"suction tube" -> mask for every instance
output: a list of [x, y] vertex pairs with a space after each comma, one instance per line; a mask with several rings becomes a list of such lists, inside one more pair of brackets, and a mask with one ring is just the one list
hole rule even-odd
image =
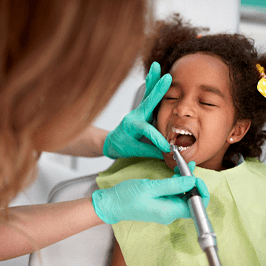
[[[207, 215], [206, 210], [201, 197], [196, 187], [194, 187], [191, 191], [187, 192], [188, 203], [191, 215], [196, 227], [198, 235], [198, 241], [201, 248], [205, 252], [210, 266], [221, 266], [218, 256], [217, 251], [216, 235], [213, 231], [212, 227]], [[176, 162], [182, 176], [193, 176], [187, 164], [179, 152], [179, 148], [171, 143], [170, 148], [174, 155], [174, 158]]]

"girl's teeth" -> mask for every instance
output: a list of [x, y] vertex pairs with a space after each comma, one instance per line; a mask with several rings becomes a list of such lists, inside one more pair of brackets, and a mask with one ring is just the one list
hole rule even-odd
[[192, 133], [188, 131], [182, 130], [176, 128], [172, 128], [172, 131], [178, 134], [187, 135], [192, 135]]
[[181, 151], [185, 150], [191, 146], [184, 147], [180, 146], [178, 147], [179, 151]]

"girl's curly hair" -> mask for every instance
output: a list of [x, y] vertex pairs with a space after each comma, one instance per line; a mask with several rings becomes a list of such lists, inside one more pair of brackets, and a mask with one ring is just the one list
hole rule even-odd
[[262, 151], [261, 147], [264, 143], [266, 139], [266, 132], [263, 128], [266, 121], [266, 100], [257, 90], [257, 84], [261, 77], [255, 65], [259, 64], [266, 69], [266, 54], [259, 55], [254, 46], [254, 41], [239, 34], [218, 34], [201, 36], [200, 33], [208, 29], [192, 27], [189, 23], [184, 23], [177, 13], [171, 23], [158, 21], [156, 30], [148, 36], [145, 50], [143, 52], [143, 59], [145, 70], [147, 73], [153, 61], [157, 61], [161, 65], [162, 75], [168, 73], [175, 62], [182, 57], [188, 54], [193, 54], [199, 52], [218, 56], [229, 68], [231, 84], [231, 93], [235, 109], [235, 121], [242, 119], [249, 119], [251, 123], [250, 129], [241, 141], [230, 146], [225, 155], [225, 160], [232, 160], [234, 155], [242, 154], [244, 158], [249, 157], [255, 157], [260, 158]]

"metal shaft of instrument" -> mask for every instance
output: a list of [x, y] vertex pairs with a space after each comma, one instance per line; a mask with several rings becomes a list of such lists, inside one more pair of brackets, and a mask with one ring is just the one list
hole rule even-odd
[[[201, 197], [196, 187], [194, 187], [191, 191], [187, 193], [189, 198], [188, 199], [188, 203], [190, 210], [191, 216], [194, 222], [198, 235], [198, 241], [203, 251], [205, 252], [210, 266], [221, 266], [218, 256], [217, 251], [216, 236], [213, 230], [210, 222], [207, 215], [206, 210]], [[193, 176], [187, 164], [179, 152], [178, 147], [171, 144], [170, 146], [171, 150], [174, 154], [174, 158], [176, 162], [182, 176]]]

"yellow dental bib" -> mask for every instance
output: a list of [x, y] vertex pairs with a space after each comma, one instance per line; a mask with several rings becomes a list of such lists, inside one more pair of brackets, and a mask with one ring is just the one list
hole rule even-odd
[[[196, 167], [194, 175], [203, 179], [210, 193], [210, 202], [207, 208], [207, 212], [217, 238], [218, 253], [222, 266], [247, 266], [266, 265], [266, 166], [255, 159], [249, 157], [241, 164], [233, 168], [219, 172]], [[207, 266], [208, 262], [205, 254], [201, 249], [198, 243], [196, 230], [192, 219], [178, 219], [168, 226], [154, 223], [123, 221], [113, 225], [114, 232], [126, 262], [127, 266], [161, 266], [192, 265]], [[157, 159], [139, 158], [130, 158], [126, 159], [119, 159], [106, 171], [99, 174], [97, 181], [99, 188], [109, 188], [127, 179], [156, 179], [171, 178], [175, 173], [162, 161]]]

